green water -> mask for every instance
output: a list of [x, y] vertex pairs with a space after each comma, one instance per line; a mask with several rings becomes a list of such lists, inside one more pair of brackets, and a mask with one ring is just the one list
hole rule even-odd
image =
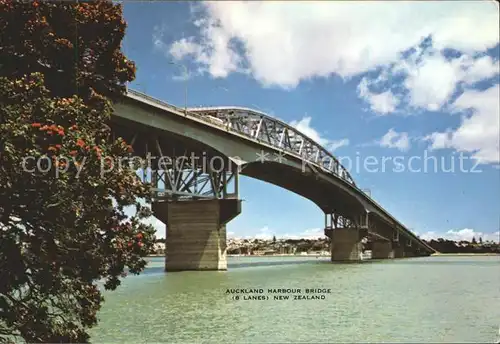
[[[500, 323], [500, 256], [482, 257], [432, 257], [347, 264], [331, 264], [327, 258], [295, 257], [231, 257], [228, 264], [229, 272], [197, 272], [163, 273], [163, 258], [153, 258], [146, 272], [142, 276], [128, 277], [117, 291], [105, 294], [106, 301], [100, 313], [100, 325], [92, 330], [92, 339], [94, 343], [153, 342], [184, 343], [295, 343], [368, 342], [471, 342], [492, 343], [497, 340]], [[273, 300], [273, 294], [267, 294], [268, 288], [330, 288], [331, 292], [322, 300]], [[264, 288], [264, 295], [271, 296], [269, 300], [233, 300], [226, 292], [227, 288]]]

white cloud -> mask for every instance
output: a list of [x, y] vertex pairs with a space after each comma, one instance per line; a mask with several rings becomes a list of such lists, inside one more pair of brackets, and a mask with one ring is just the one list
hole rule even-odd
[[314, 228], [310, 229], [307, 229], [304, 231], [297, 234], [285, 234], [281, 236], [278, 237], [281, 239], [289, 239], [296, 240], [303, 239], [314, 240], [325, 237], [324, 232], [324, 230], [320, 228]]
[[176, 59], [182, 59], [184, 56], [192, 54], [200, 54], [201, 52], [201, 48], [198, 44], [194, 43], [192, 39], [188, 39], [184, 38], [183, 39], [176, 41], [171, 45], [169, 49], [169, 53]]
[[271, 234], [269, 229], [268, 226], [262, 227], [264, 228], [259, 229], [258, 233], [254, 235], [246, 236], [243, 238], [248, 239], [255, 239], [266, 240], [270, 240], [273, 238], [273, 234]]
[[461, 125], [455, 130], [449, 130], [445, 132], [436, 132], [428, 135], [425, 139], [431, 142], [431, 149], [453, 148], [459, 151], [471, 153], [473, 158], [477, 159], [481, 163], [500, 163], [500, 151], [499, 147], [500, 133], [500, 125], [499, 86], [498, 84], [484, 91], [472, 90], [467, 90], [452, 104], [451, 109], [457, 112], [462, 112], [466, 110], [472, 110], [472, 115], [462, 117]]
[[383, 147], [394, 148], [398, 149], [401, 151], [407, 151], [410, 147], [410, 141], [408, 135], [408, 133], [404, 132], [398, 133], [392, 128], [378, 141], [379, 145]]
[[408, 75], [403, 85], [409, 90], [409, 104], [414, 107], [421, 108], [432, 111], [436, 111], [440, 109], [452, 95], [455, 90], [457, 83], [461, 79], [460, 66], [458, 59], [448, 62], [442, 54], [430, 54], [423, 57], [421, 62], [415, 65], [411, 65], [407, 70]]
[[[373, 111], [381, 113], [390, 113], [395, 111], [396, 107], [404, 101], [412, 109], [424, 109], [430, 111], [437, 111], [442, 109], [450, 100], [457, 90], [460, 82], [469, 87], [479, 81], [497, 76], [499, 72], [499, 62], [493, 60], [489, 55], [475, 58], [465, 54], [451, 59], [445, 56], [432, 45], [425, 48], [417, 46], [412, 53], [401, 60], [385, 67], [377, 78], [363, 78], [358, 86], [358, 92], [361, 98], [370, 103]], [[397, 106], [385, 106], [385, 112], [379, 111], [373, 103], [373, 95], [368, 88], [384, 84], [388, 79], [395, 80], [398, 76], [400, 79], [399, 84], [391, 84], [391, 87], [400, 86], [400, 91], [394, 95], [390, 89], [378, 94], [385, 96], [377, 101], [382, 102], [385, 98]]]
[[349, 139], [345, 138], [344, 139], [338, 140], [330, 141], [327, 143], [325, 148], [329, 150], [331, 152], [333, 152], [338, 149], [345, 146], [349, 145]]
[[500, 65], [498, 60], [494, 61], [490, 56], [484, 56], [473, 60], [469, 58], [466, 62], [466, 69], [465, 75], [463, 79], [467, 84], [472, 84], [481, 80], [490, 78], [495, 76], [499, 74], [500, 70]]
[[500, 238], [500, 232], [489, 233], [477, 232], [475, 230], [466, 228], [459, 230], [450, 230], [444, 233], [438, 233], [431, 231], [425, 233], [419, 236], [423, 239], [428, 240], [441, 238], [456, 241], [472, 241], [472, 238], [474, 238], [478, 241], [480, 237], [484, 241], [490, 241], [499, 242]]
[[314, 228], [310, 229], [307, 229], [301, 233], [299, 235], [300, 238], [309, 239], [314, 239], [323, 238], [325, 237], [324, 230], [325, 229], [319, 228]]
[[313, 128], [312, 128], [310, 124], [312, 119], [310, 116], [306, 116], [299, 120], [300, 121], [295, 120], [291, 121], [290, 124], [293, 128], [294, 127], [301, 132], [319, 144], [323, 146], [327, 144], [328, 143], [328, 139], [321, 137], [319, 133]]
[[453, 133], [449, 130], [445, 132], [435, 132], [428, 135], [423, 138], [424, 141], [431, 141], [430, 150], [437, 149], [451, 148], [449, 144], [450, 138], [452, 134]]
[[[343, 77], [349, 77], [371, 70], [380, 65], [386, 65], [399, 60], [400, 53], [418, 44], [423, 37], [432, 36], [435, 49], [452, 48], [468, 53], [485, 50], [496, 45], [498, 41], [498, 9], [494, 2], [463, 2], [313, 2], [205, 2], [200, 5], [204, 10], [202, 17], [198, 22], [200, 37], [195, 38], [199, 48], [189, 48], [196, 61], [214, 77], [222, 77], [233, 71], [242, 71], [241, 62], [246, 59], [249, 72], [258, 80], [267, 85], [275, 84], [285, 87], [294, 87], [302, 80], [317, 76], [324, 77], [335, 73]], [[242, 49], [235, 49], [233, 42], [241, 43]]]
[[369, 103], [372, 111], [383, 115], [394, 112], [401, 101], [389, 90], [377, 94], [373, 93], [369, 90], [369, 82], [367, 78], [363, 78], [358, 86], [358, 95], [364, 100]]
[[[200, 16], [195, 23], [198, 29], [198, 35], [174, 41], [166, 50], [162, 37], [157, 34], [153, 37], [156, 46], [168, 51], [174, 59], [193, 58], [202, 72], [206, 72], [215, 77], [225, 77], [234, 72], [248, 73], [265, 86], [275, 85], [285, 88], [294, 88], [300, 81], [336, 74], [346, 79], [369, 72], [380, 71], [372, 78], [364, 75], [358, 88], [359, 96], [369, 104], [371, 111], [383, 115], [404, 110], [461, 110], [472, 103], [476, 112], [472, 117], [464, 118], [458, 130], [428, 135], [436, 147], [447, 147], [469, 152], [484, 162], [498, 161], [498, 117], [494, 118], [495, 112], [474, 102], [468, 90], [453, 104], [449, 104], [460, 90], [459, 86], [470, 87], [479, 81], [498, 76], [500, 63], [484, 53], [499, 44], [499, 17], [498, 4], [492, 1], [428, 2], [326, 2], [205, 2], [194, 5], [199, 11], [194, 13]], [[329, 142], [310, 127], [310, 117], [294, 123], [302, 128], [307, 135], [325, 146]], [[408, 136], [403, 136], [386, 144], [403, 150], [409, 147]], [[498, 98], [487, 100], [494, 110], [498, 108]], [[451, 57], [449, 49], [459, 52]]]
[[349, 145], [349, 140], [345, 138], [338, 140], [330, 140], [322, 136], [311, 126], [311, 122], [312, 118], [306, 115], [302, 119], [298, 120], [294, 120], [290, 122], [290, 125], [298, 130], [331, 152], [341, 147]]
[[184, 38], [172, 43], [169, 50], [170, 55], [175, 59], [179, 60], [187, 56], [193, 56], [196, 62], [201, 66], [199, 70], [208, 72], [212, 76], [218, 78], [224, 78], [231, 72], [244, 70], [240, 68], [241, 58], [234, 49], [231, 44], [231, 36], [218, 22], [216, 18], [208, 17], [197, 21], [194, 24], [200, 28], [202, 38], [201, 42], [195, 42], [194, 37]]
[[155, 48], [161, 50], [166, 53], [167, 51], [168, 53], [168, 46], [164, 41], [163, 36], [164, 28], [162, 27], [155, 26], [153, 32], [152, 38], [153, 44]]
[[254, 239], [271, 240], [275, 235], [277, 239], [294, 239], [292, 240], [307, 239], [311, 240], [325, 237], [324, 236], [324, 230], [320, 228], [307, 229], [302, 232], [296, 234], [292, 234], [276, 235], [272, 233], [267, 226], [260, 229], [257, 234], [244, 236], [243, 238], [252, 240]]

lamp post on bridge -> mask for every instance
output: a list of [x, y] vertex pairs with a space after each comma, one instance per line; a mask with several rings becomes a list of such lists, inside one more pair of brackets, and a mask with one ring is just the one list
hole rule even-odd
[[188, 88], [188, 71], [185, 65], [184, 64], [180, 64], [176, 62], [172, 61], [169, 61], [169, 64], [175, 65], [183, 69], [184, 74], [185, 88], [185, 97], [184, 112], [186, 116], [187, 114], [187, 106]]

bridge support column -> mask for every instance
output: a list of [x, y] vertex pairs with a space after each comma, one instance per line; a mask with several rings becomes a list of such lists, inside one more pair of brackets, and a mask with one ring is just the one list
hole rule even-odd
[[166, 239], [166, 250], [165, 271], [210, 270], [227, 270], [226, 249], [226, 224], [241, 212], [241, 201], [236, 199], [216, 199], [212, 200], [194, 200], [159, 202], [153, 203], [153, 211], [155, 216], [165, 223], [167, 228]]
[[404, 247], [398, 246], [397, 245], [394, 249], [394, 258], [404, 258], [405, 256]]
[[389, 241], [374, 241], [372, 245], [372, 259], [389, 259], [394, 258], [394, 253], [395, 253], [392, 247], [392, 243]]
[[362, 253], [362, 246], [359, 229], [353, 228], [338, 228], [330, 231], [331, 245], [331, 261], [360, 261]]

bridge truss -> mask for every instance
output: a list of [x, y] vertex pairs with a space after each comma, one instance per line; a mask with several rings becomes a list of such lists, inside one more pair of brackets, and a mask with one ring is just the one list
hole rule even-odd
[[318, 167], [324, 171], [341, 179], [354, 186], [355, 182], [348, 171], [330, 152], [310, 138], [293, 127], [280, 120], [271, 117], [261, 112], [252, 109], [240, 107], [206, 107], [202, 108], [189, 108], [188, 112], [203, 116], [207, 121], [220, 126], [228, 130], [233, 131], [253, 139], [260, 143], [264, 143], [285, 153], [293, 155], [307, 162], [311, 168]]
[[112, 133], [114, 141], [117, 137], [121, 137], [132, 146], [137, 155], [133, 156], [127, 163], [135, 169], [141, 181], [152, 184], [153, 198], [157, 200], [168, 199], [180, 200], [195, 199], [209, 199], [238, 198], [239, 168], [228, 160], [208, 160], [206, 156], [194, 151], [183, 150], [182, 154], [168, 154], [170, 146], [159, 137], [147, 135], [143, 133], [121, 131]]

